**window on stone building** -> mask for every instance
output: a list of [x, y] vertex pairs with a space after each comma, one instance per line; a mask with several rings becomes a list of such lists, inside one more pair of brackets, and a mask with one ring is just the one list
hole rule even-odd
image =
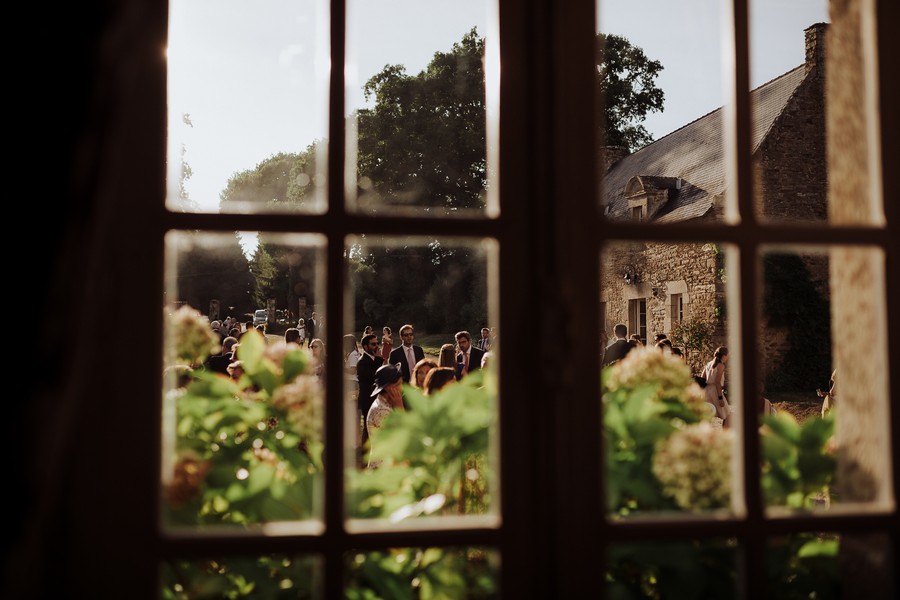
[[629, 334], [638, 334], [643, 341], [647, 341], [647, 298], [633, 299], [628, 301], [628, 326]]
[[684, 296], [680, 293], [670, 295], [671, 300], [670, 309], [670, 318], [673, 323], [682, 323], [684, 320]]

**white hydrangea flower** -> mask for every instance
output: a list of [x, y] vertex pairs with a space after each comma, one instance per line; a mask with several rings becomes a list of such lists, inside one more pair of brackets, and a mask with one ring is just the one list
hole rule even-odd
[[732, 453], [733, 435], [730, 430], [718, 429], [708, 422], [701, 423], [684, 427], [659, 443], [653, 458], [653, 472], [663, 486], [664, 492], [674, 498], [679, 507], [690, 510], [698, 510], [727, 507], [730, 501], [731, 477], [730, 465]]

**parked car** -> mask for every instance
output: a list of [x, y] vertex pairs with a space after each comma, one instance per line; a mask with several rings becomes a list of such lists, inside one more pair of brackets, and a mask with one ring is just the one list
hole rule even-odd
[[255, 311], [253, 319], [253, 326], [261, 325], [265, 325], [267, 321], [267, 317], [268, 317], [266, 309], [260, 309]]

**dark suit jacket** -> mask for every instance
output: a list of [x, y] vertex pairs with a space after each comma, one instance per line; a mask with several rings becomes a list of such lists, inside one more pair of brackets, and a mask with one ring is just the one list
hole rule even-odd
[[[471, 345], [469, 356], [469, 363], [468, 372], [471, 373], [481, 368], [481, 363], [485, 352], [479, 348]], [[461, 352], [457, 354], [457, 363], [461, 365], [464, 363], [463, 353]]]
[[618, 339], [606, 348], [604, 355], [602, 366], [606, 366], [625, 357], [635, 346], [630, 341], [622, 339]]
[[359, 384], [358, 407], [362, 410], [362, 414], [366, 415], [374, 400], [371, 396], [374, 386], [376, 370], [383, 364], [383, 360], [381, 356], [375, 356], [374, 359], [365, 353], [362, 353], [357, 365], [357, 377]]
[[[411, 372], [407, 360], [404, 346], [402, 344], [390, 352], [388, 363], [396, 365], [394, 364], [400, 363], [404, 382], [409, 383], [411, 379]], [[414, 344], [413, 347], [414, 362], [417, 363], [425, 357], [423, 348]]]

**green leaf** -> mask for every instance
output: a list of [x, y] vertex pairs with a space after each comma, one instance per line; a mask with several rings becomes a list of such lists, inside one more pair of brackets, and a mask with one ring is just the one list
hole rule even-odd
[[802, 545], [797, 553], [798, 558], [821, 557], [837, 557], [839, 549], [839, 539], [827, 539], [825, 540], [812, 540]]
[[260, 464], [250, 469], [250, 474], [247, 480], [247, 492], [252, 495], [256, 494], [268, 488], [274, 480], [276, 471], [276, 467], [269, 464]]
[[264, 353], [266, 344], [264, 336], [257, 330], [251, 329], [242, 335], [237, 351], [237, 359], [242, 361], [245, 372], [252, 373], [257, 370]]
[[296, 377], [304, 372], [308, 361], [306, 352], [294, 349], [287, 352], [284, 357], [282, 365], [283, 371], [283, 382], [287, 383], [293, 381]]

